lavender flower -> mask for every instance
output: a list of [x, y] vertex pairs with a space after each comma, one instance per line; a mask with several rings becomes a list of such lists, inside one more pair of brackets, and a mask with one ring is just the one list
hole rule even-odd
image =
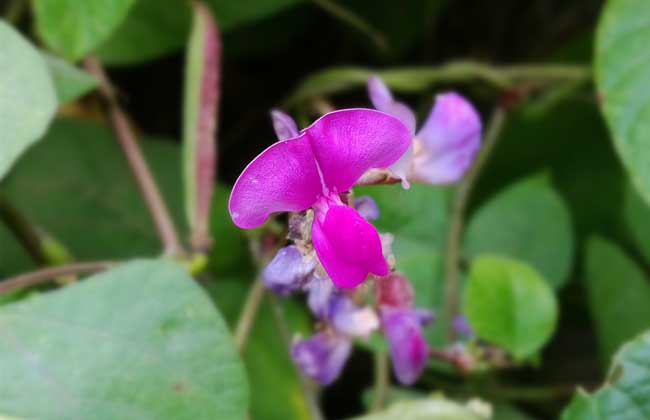
[[351, 348], [351, 343], [348, 338], [329, 332], [321, 332], [308, 339], [302, 340], [296, 340], [293, 344], [291, 350], [291, 356], [294, 361], [305, 374], [313, 379], [323, 385], [329, 385], [339, 376], [350, 354]]
[[355, 198], [354, 202], [354, 206], [361, 216], [368, 221], [373, 221], [379, 218], [379, 209], [375, 201], [372, 197], [368, 196], [363, 196]]
[[454, 92], [438, 95], [430, 114], [418, 132], [415, 131], [416, 125], [414, 113], [408, 106], [394, 99], [389, 89], [379, 77], [373, 76], [368, 79], [368, 91], [370, 99], [376, 109], [386, 112], [401, 120], [409, 130], [413, 139], [406, 153], [395, 163], [390, 168], [394, 175], [402, 180], [402, 186], [409, 188], [409, 181], [414, 181], [431, 184], [446, 184], [458, 181], [464, 174], [471, 164], [480, 146], [482, 126], [479, 114], [466, 99]]
[[315, 269], [317, 262], [314, 258], [305, 257], [295, 245], [290, 245], [280, 249], [262, 272], [262, 279], [267, 288], [280, 295], [287, 296], [301, 287]]
[[417, 310], [410, 308], [393, 308], [387, 307], [382, 309], [381, 315], [383, 328], [388, 340], [394, 373], [397, 378], [402, 384], [409, 385], [413, 384], [421, 374], [426, 364], [428, 357], [428, 346], [422, 334], [422, 328], [421, 317]]

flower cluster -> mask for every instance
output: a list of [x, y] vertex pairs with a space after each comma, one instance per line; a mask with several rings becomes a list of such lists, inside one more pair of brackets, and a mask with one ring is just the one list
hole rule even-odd
[[[395, 375], [402, 384], [413, 384], [426, 366], [429, 349], [421, 329], [434, 318], [431, 312], [414, 307], [412, 288], [407, 278], [394, 270], [395, 259], [391, 251], [392, 235], [379, 233], [370, 222], [379, 217], [379, 208], [370, 197], [353, 198], [346, 193], [362, 178], [375, 171], [387, 171], [400, 180], [406, 189], [412, 181], [443, 185], [458, 180], [468, 168], [480, 145], [481, 125], [479, 116], [468, 102], [455, 93], [440, 95], [423, 127], [416, 134], [414, 113], [405, 105], [396, 101], [381, 80], [373, 77], [367, 83], [371, 100], [376, 109], [347, 109], [328, 113], [300, 132], [291, 117], [277, 110], [272, 111], [273, 126], [279, 141], [265, 150], [246, 167], [234, 185], [229, 204], [230, 213], [235, 224], [243, 229], [261, 226], [273, 212], [291, 212], [288, 238], [292, 243], [280, 249], [263, 271], [262, 278], [267, 288], [284, 297], [299, 291], [306, 293], [308, 306], [318, 320], [319, 332], [308, 338], [295, 340], [291, 349], [292, 358], [305, 374], [322, 384], [330, 384], [339, 376], [352, 348], [352, 340], [366, 337], [381, 327], [388, 341]], [[374, 278], [375, 302], [372, 306], [354, 289], [370, 276]]]

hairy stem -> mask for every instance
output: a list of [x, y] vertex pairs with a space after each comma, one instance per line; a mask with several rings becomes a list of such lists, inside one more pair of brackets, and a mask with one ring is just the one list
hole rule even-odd
[[503, 105], [499, 105], [494, 111], [488, 124], [484, 142], [478, 154], [474, 163], [458, 186], [456, 192], [452, 206], [445, 256], [445, 314], [447, 318], [449, 339], [453, 341], [456, 337], [456, 333], [451, 325], [454, 316], [458, 314], [459, 308], [460, 259], [461, 245], [464, 226], [464, 219], [466, 208], [468, 204], [474, 187], [484, 166], [492, 152], [496, 144], [505, 123], [507, 112]]
[[384, 408], [389, 394], [390, 379], [388, 354], [384, 352], [374, 352], [374, 359], [375, 363], [374, 372], [375, 376], [374, 381], [374, 398], [371, 409], [372, 412], [377, 412]]
[[85, 273], [92, 273], [105, 270], [115, 265], [115, 263], [110, 261], [100, 261], [98, 262], [93, 262], [77, 263], [44, 269], [12, 277], [0, 282], [0, 294], [6, 293], [23, 288], [40, 284], [56, 278], [73, 275], [77, 275]]
[[111, 123], [117, 139], [127, 159], [130, 168], [154, 222], [159, 237], [161, 241], [166, 255], [177, 256], [184, 253], [169, 212], [147, 163], [137, 142], [135, 134], [127, 116], [119, 104], [114, 89], [99, 60], [93, 57], [85, 59], [85, 68], [100, 81], [100, 91], [106, 103]]

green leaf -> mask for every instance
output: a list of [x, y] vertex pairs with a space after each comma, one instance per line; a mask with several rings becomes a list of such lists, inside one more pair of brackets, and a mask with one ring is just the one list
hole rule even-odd
[[[295, 366], [289, 356], [289, 348], [282, 331], [278, 326], [268, 298], [265, 298], [258, 311], [244, 354], [244, 359], [250, 382], [251, 394], [251, 418], [269, 420], [310, 420], [311, 418], [307, 402], [302, 391], [301, 381]], [[245, 277], [220, 277], [206, 284], [227, 319], [233, 328], [237, 321], [250, 283]], [[289, 326], [289, 335], [299, 332], [308, 333], [310, 321], [303, 306], [294, 301], [287, 300], [279, 303], [283, 306]]]
[[573, 236], [569, 212], [562, 199], [553, 189], [546, 175], [536, 175], [517, 182], [496, 195], [479, 208], [472, 217], [464, 238], [464, 249], [466, 256], [473, 259], [483, 254], [496, 254], [508, 256], [524, 261], [537, 269], [553, 288], [559, 288], [567, 281], [573, 257]]
[[643, 199], [632, 185], [628, 185], [625, 192], [623, 212], [624, 221], [628, 232], [632, 237], [641, 253], [646, 260], [650, 263], [650, 206]]
[[0, 19], [0, 43], [2, 47], [0, 51], [0, 94], [2, 98], [0, 104], [0, 180], [4, 177], [14, 163], [26, 149], [43, 135], [55, 113], [57, 105], [56, 94], [44, 60], [36, 49], [16, 31], [10, 26]]
[[650, 417], [650, 366], [648, 362], [650, 358], [650, 333], [646, 332], [641, 336], [623, 346], [618, 352], [615, 357], [606, 382], [599, 390], [590, 395], [583, 391], [579, 391], [562, 415], [561, 420], [642, 420]]
[[163, 56], [181, 49], [185, 45], [189, 33], [191, 17], [190, 4], [184, 0], [137, 0], [123, 22], [106, 42], [102, 44], [98, 50], [98, 54], [104, 62], [110, 65], [125, 65], [136, 64]]
[[245, 419], [248, 391], [244, 371], [224, 321], [207, 296], [179, 265], [170, 261], [152, 260], [132, 262], [58, 291], [42, 294], [17, 304], [3, 306], [0, 312], [0, 370], [11, 380], [0, 382], [0, 413], [29, 418], [156, 419]]
[[609, 363], [612, 355], [624, 342], [631, 339], [644, 330], [650, 328], [650, 285], [642, 270], [617, 246], [605, 240], [595, 237], [589, 240], [587, 244], [585, 269], [586, 273], [585, 284], [589, 297], [590, 310], [595, 323], [599, 343], [601, 359], [606, 367]]
[[359, 417], [355, 417], [354, 420], [392, 420], [396, 419], [405, 420], [486, 420], [490, 418], [490, 408], [488, 404], [475, 400], [470, 401], [466, 404], [461, 404], [439, 397], [432, 398], [398, 402], [392, 405], [387, 409], [378, 413], [374, 413]]
[[[411, 186], [410, 190], [404, 190], [399, 184], [378, 186], [354, 187], [355, 196], [369, 195], [375, 199], [380, 211], [380, 218], [373, 223], [379, 231], [391, 233], [394, 237], [392, 248], [395, 255], [397, 268], [410, 279], [416, 292], [415, 297], [417, 306], [435, 310], [441, 308], [444, 294], [443, 275], [443, 255], [446, 241], [450, 190], [417, 184]], [[442, 323], [426, 328], [427, 336], [431, 342], [441, 343], [445, 336]]]
[[53, 50], [72, 60], [77, 60], [91, 52], [103, 42], [107, 40], [111, 34], [125, 18], [135, 0], [86, 0], [82, 1], [74, 0], [35, 0], [33, 4], [37, 31], [46, 44]]
[[[98, 124], [72, 119], [55, 120], [45, 139], [31, 150], [5, 181], [0, 190], [32, 223], [43, 228], [67, 247], [71, 254], [80, 260], [121, 259], [137, 256], [156, 256], [161, 248], [153, 224], [121, 151], [109, 128]], [[178, 227], [182, 225], [182, 211], [180, 165], [180, 149], [170, 141], [155, 141], [145, 139], [140, 143]], [[26, 270], [30, 265], [23, 252], [11, 237], [1, 236], [2, 254], [0, 258], [0, 270], [4, 275]]]
[[464, 311], [478, 337], [502, 346], [513, 354], [516, 358], [521, 359], [532, 355], [542, 347], [550, 338], [556, 325], [558, 314], [558, 307], [555, 296], [543, 278], [531, 267], [521, 262], [504, 257], [484, 256], [475, 259], [472, 263], [464, 297]]
[[647, 53], [647, 47], [650, 42], [650, 27], [649, 23], [650, 3], [645, 0], [610, 0], [606, 5], [599, 22], [597, 31], [595, 64], [596, 82], [601, 100], [603, 113], [613, 137], [615, 146], [632, 178], [633, 183], [646, 201], [650, 202], [650, 74], [646, 71], [650, 64], [650, 57]]
[[43, 55], [48, 66], [55, 88], [59, 103], [64, 104], [72, 101], [84, 95], [94, 89], [99, 84], [93, 76], [60, 58], [50, 54], [44, 53]]

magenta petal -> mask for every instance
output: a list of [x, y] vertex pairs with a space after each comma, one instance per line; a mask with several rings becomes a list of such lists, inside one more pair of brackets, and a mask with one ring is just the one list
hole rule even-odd
[[283, 211], [301, 211], [310, 207], [316, 200], [317, 196], [322, 190], [318, 170], [308, 140], [303, 136], [273, 144], [254, 159], [244, 170], [237, 180], [232, 191], [229, 204], [229, 210], [234, 223], [241, 228], [252, 228], [263, 224], [271, 213]]
[[326, 187], [336, 192], [344, 192], [351, 188], [361, 175], [370, 168], [384, 168], [389, 166], [400, 158], [408, 148], [411, 138], [409, 131], [398, 119], [382, 112], [366, 109], [351, 109], [332, 112], [325, 115], [304, 130], [305, 135], [309, 138]]
[[482, 125], [479, 114], [471, 104], [461, 96], [455, 93], [447, 93], [437, 97], [433, 110], [424, 125], [416, 136], [422, 142], [422, 149], [417, 152], [413, 165], [413, 178], [419, 181], [434, 184], [444, 184], [457, 181], [462, 177], [471, 164], [480, 146]]
[[416, 119], [412, 110], [406, 105], [400, 102], [395, 101], [390, 91], [381, 78], [372, 75], [368, 80], [367, 86], [370, 99], [374, 107], [379, 110], [389, 114], [399, 119], [409, 130], [412, 135], [415, 133]]
[[352, 288], [363, 282], [370, 273], [381, 276], [388, 274], [389, 269], [383, 254], [379, 235], [375, 228], [370, 224], [355, 210], [346, 206], [333, 206], [328, 209], [323, 222], [319, 222], [318, 214], [313, 225], [312, 238], [316, 252], [322, 265], [336, 286], [342, 288]]
[[277, 137], [280, 141], [296, 137], [299, 135], [299, 132], [296, 124], [292, 117], [285, 113], [281, 111], [275, 109], [271, 111], [271, 116], [273, 127]]
[[393, 365], [393, 370], [397, 378], [402, 384], [409, 385], [413, 384], [420, 376], [427, 362], [428, 356], [428, 346], [422, 334], [420, 317], [417, 311], [409, 308], [399, 309], [393, 309], [387, 308], [382, 311], [382, 324], [389, 343], [391, 357]]

